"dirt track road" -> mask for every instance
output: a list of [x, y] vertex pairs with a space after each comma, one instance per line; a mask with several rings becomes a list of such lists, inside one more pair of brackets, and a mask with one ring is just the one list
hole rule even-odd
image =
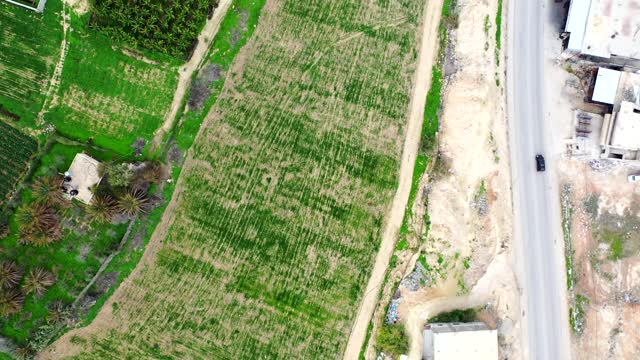
[[198, 43], [189, 61], [184, 66], [179, 69], [179, 78], [178, 83], [170, 109], [165, 116], [163, 124], [155, 133], [152, 145], [152, 149], [158, 149], [161, 144], [165, 134], [169, 132], [176, 121], [177, 113], [180, 108], [187, 91], [189, 89], [193, 74], [200, 66], [208, 53], [209, 48], [218, 31], [223, 20], [233, 0], [220, 0], [220, 1], [211, 19], [208, 20], [198, 38]]
[[368, 325], [378, 302], [378, 297], [390, 259], [393, 253], [399, 229], [402, 222], [411, 187], [413, 172], [418, 150], [426, 100], [426, 95], [431, 84], [431, 71], [437, 52], [438, 30], [443, 0], [433, 0], [426, 3], [421, 30], [421, 41], [414, 87], [412, 95], [400, 170], [399, 186], [393, 200], [392, 206], [388, 215], [379, 252], [376, 257], [375, 263], [353, 326], [344, 354], [344, 359], [357, 359], [366, 337]]

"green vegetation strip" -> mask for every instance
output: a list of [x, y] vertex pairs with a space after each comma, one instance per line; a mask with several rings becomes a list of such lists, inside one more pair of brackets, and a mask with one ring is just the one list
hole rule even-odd
[[[443, 5], [441, 19], [438, 30], [439, 34], [438, 56], [432, 70], [431, 85], [427, 95], [424, 112], [424, 118], [421, 133], [419, 151], [414, 168], [412, 183], [407, 206], [400, 231], [400, 239], [396, 246], [396, 251], [402, 251], [410, 247], [407, 238], [411, 231], [410, 226], [413, 216], [413, 207], [420, 187], [420, 183], [430, 166], [434, 166], [433, 160], [438, 161], [438, 157], [434, 154], [437, 150], [437, 135], [439, 128], [444, 81], [444, 65], [446, 48], [448, 44], [449, 31], [457, 26], [458, 20], [456, 9], [457, 0], [444, 0]], [[383, 321], [376, 339], [376, 348], [380, 351], [390, 354], [400, 355], [406, 352], [408, 348], [408, 341], [404, 329], [401, 325], [390, 325]], [[430, 223], [430, 215], [426, 212], [423, 221], [426, 226], [424, 237], [428, 234]], [[393, 255], [390, 268], [394, 267], [398, 256]], [[361, 357], [368, 344], [369, 334], [361, 352]], [[424, 262], [425, 268], [429, 268], [423, 255], [419, 258]]]
[[[502, 22], [503, 4], [503, 0], [498, 0], [498, 7], [495, 19], [496, 29], [495, 35], [496, 45], [495, 53], [496, 63], [498, 66], [500, 63], [500, 58], [502, 35]], [[496, 76], [496, 83], [499, 87], [499, 80]]]
[[503, 0], [498, 0], [498, 7], [495, 20], [496, 28], [495, 38], [496, 40], [496, 47], [499, 51], [501, 49], [502, 31], [502, 22], [503, 4]]

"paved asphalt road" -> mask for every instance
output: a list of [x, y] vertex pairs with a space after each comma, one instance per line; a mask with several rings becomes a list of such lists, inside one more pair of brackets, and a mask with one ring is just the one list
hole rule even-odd
[[[548, 121], [544, 107], [544, 81], [555, 81], [544, 77], [544, 33], [547, 19], [544, 7], [551, 0], [515, 0], [509, 2], [507, 60], [507, 79], [511, 159], [513, 183], [515, 240], [519, 285], [522, 290], [521, 306], [523, 311], [523, 340], [525, 359], [554, 360], [570, 359], [568, 312], [566, 298], [566, 277], [564, 271], [564, 264], [559, 197], [553, 163], [553, 155], [544, 149], [551, 149]], [[535, 172], [535, 154], [543, 154], [547, 159], [547, 172]]]

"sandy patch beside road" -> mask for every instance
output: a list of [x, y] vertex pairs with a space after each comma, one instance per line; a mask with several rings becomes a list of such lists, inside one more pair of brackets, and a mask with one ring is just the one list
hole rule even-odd
[[579, 301], [585, 313], [576, 315], [575, 328], [572, 341], [574, 359], [631, 359], [637, 355], [637, 345], [640, 341], [638, 329], [640, 322], [640, 185], [629, 184], [626, 178], [629, 173], [640, 173], [640, 166], [631, 167], [620, 162], [603, 161], [596, 167], [588, 161], [573, 159], [563, 159], [560, 164], [561, 182], [570, 186], [569, 196], [572, 207], [572, 226], [571, 237], [573, 248], [575, 284], [569, 306], [576, 309]]
[[[505, 109], [503, 68], [495, 63], [495, 16], [497, 9], [497, 1], [468, 0], [459, 2], [459, 26], [453, 39], [454, 49], [454, 61], [449, 57], [446, 69], [457, 69], [449, 79], [444, 100], [444, 112], [439, 139], [441, 152], [447, 160], [448, 173], [432, 183], [428, 191], [420, 192], [422, 196], [428, 196], [428, 205], [431, 222], [429, 238], [422, 250], [432, 268], [440, 267], [442, 280], [433, 286], [415, 291], [402, 288], [403, 301], [399, 308], [400, 316], [410, 337], [410, 359], [419, 359], [422, 351], [422, 329], [428, 319], [442, 311], [487, 305], [495, 317], [499, 331], [502, 357], [520, 358], [519, 301], [511, 251], [512, 231], [511, 218], [512, 212], [507, 132]], [[486, 20], [490, 19], [491, 27], [484, 32]], [[415, 204], [426, 203], [420, 197]]]

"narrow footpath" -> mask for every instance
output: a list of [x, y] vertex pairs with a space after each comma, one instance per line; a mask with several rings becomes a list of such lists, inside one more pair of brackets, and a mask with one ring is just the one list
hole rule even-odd
[[179, 70], [179, 78], [178, 83], [170, 109], [165, 116], [162, 126], [156, 130], [152, 144], [152, 149], [159, 149], [165, 136], [172, 128], [177, 118], [177, 113], [180, 108], [187, 91], [190, 87], [193, 75], [198, 69], [205, 59], [209, 51], [209, 49], [233, 0], [220, 0], [218, 6], [215, 10], [211, 19], [208, 19], [198, 38], [198, 43], [190, 59]]

